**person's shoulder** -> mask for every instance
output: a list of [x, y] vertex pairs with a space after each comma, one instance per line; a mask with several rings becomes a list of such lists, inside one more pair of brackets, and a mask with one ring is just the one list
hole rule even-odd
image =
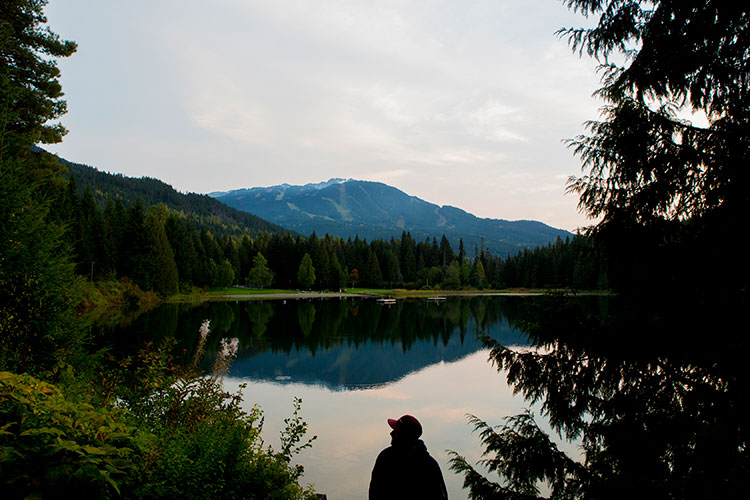
[[439, 469], [439, 465], [436, 459], [427, 451], [426, 447], [421, 450], [421, 455], [425, 463], [429, 464], [430, 467]]
[[386, 459], [394, 455], [395, 451], [392, 446], [389, 446], [381, 451], [378, 455], [377, 460]]

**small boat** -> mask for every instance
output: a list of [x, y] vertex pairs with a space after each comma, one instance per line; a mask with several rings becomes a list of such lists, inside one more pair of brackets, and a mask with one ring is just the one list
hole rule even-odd
[[436, 296], [432, 297], [428, 297], [427, 300], [429, 302], [431, 301], [436, 302], [445, 301], [446, 299], [446, 297], [442, 296]]
[[376, 301], [382, 304], [394, 304], [396, 303], [396, 299], [390, 298], [386, 298], [382, 297], [377, 299], [376, 300]]

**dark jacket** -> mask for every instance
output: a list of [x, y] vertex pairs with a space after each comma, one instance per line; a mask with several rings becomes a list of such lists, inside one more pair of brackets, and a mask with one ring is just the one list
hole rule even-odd
[[385, 449], [378, 455], [373, 470], [369, 490], [369, 500], [379, 500], [383, 499], [392, 500], [404, 499], [443, 500], [447, 499], [447, 492], [441, 471], [438, 464], [434, 458], [430, 456], [422, 440], [418, 440], [411, 445], [393, 445]]

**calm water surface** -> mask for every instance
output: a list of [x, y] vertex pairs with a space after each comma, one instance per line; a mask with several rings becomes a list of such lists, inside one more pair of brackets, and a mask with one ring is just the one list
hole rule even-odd
[[[372, 299], [341, 299], [214, 302], [197, 305], [168, 304], [117, 327], [104, 328], [113, 344], [123, 349], [168, 336], [175, 336], [188, 353], [195, 348], [198, 328], [204, 319], [211, 319], [211, 333], [204, 366], [209, 369], [221, 337], [238, 337], [241, 350], [224, 383], [231, 392], [246, 384], [244, 391], [247, 407], [259, 403], [265, 414], [264, 439], [277, 449], [283, 420], [291, 415], [294, 396], [302, 398], [302, 415], [316, 441], [295, 459], [306, 467], [302, 483], [311, 483], [331, 500], [366, 498], [371, 468], [379, 451], [390, 444], [388, 419], [411, 413], [423, 423], [425, 443], [442, 468], [451, 499], [466, 498], [461, 477], [448, 470], [448, 448], [476, 461], [481, 451], [479, 440], [466, 421], [469, 412], [498, 425], [503, 416], [518, 414], [529, 405], [506, 385], [504, 376], [486, 361], [488, 353], [479, 336], [488, 335], [507, 345], [525, 346], [525, 336], [513, 325], [519, 309], [532, 298], [512, 297], [455, 297], [438, 303], [420, 299], [404, 299], [385, 306]], [[562, 445], [574, 451], [574, 445]]]

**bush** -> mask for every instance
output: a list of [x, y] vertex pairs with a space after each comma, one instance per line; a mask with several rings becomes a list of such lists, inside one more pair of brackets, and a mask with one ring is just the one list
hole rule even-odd
[[[309, 494], [297, 483], [303, 468], [293, 466], [289, 463], [295, 442], [285, 448], [288, 454], [276, 453], [270, 448], [264, 449], [261, 434], [263, 418], [260, 409], [255, 407], [248, 413], [241, 409], [241, 394], [225, 393], [216, 378], [196, 377], [181, 378], [172, 386], [149, 397], [149, 404], [133, 405], [142, 410], [137, 416], [144, 426], [158, 435], [156, 445], [146, 459], [144, 481], [133, 495], [140, 498], [177, 498], [189, 490], [191, 499], [303, 499]], [[295, 443], [304, 435], [304, 427], [301, 434], [296, 435]], [[288, 423], [288, 429], [295, 427]]]
[[314, 496], [310, 488], [306, 489], [298, 484], [304, 468], [291, 464], [292, 456], [310, 446], [312, 439], [303, 441], [308, 425], [299, 417], [300, 400], [295, 399], [293, 416], [286, 419], [279, 452], [265, 446], [261, 435], [263, 416], [260, 408], [243, 411], [241, 392], [234, 394], [223, 391], [222, 382], [238, 346], [236, 339], [222, 339], [220, 351], [211, 376], [205, 376], [196, 368], [208, 331], [207, 321], [201, 329], [201, 339], [192, 366], [180, 367], [172, 355], [174, 340], [164, 342], [159, 346], [148, 345], [133, 358], [112, 361], [115, 366], [101, 369], [95, 386], [80, 382], [72, 373], [57, 374], [68, 382], [57, 386], [31, 376], [0, 372], [0, 475], [4, 487], [3, 498], [67, 498], [75, 496], [86, 498], [159, 498], [300, 500]]
[[[222, 380], [237, 349], [236, 339], [222, 339], [222, 346], [211, 376], [202, 376], [196, 367], [208, 332], [208, 321], [201, 328], [201, 337], [192, 368], [169, 368], [172, 359], [167, 352], [174, 344], [167, 343], [156, 349], [144, 349], [132, 368], [141, 374], [134, 383], [147, 381], [152, 390], [122, 390], [122, 404], [132, 411], [141, 426], [157, 435], [154, 446], [144, 459], [144, 476], [138, 488], [132, 492], [133, 497], [156, 499], [181, 497], [188, 491], [192, 499], [302, 499], [312, 496], [312, 491], [303, 489], [298, 482], [304, 469], [290, 464], [291, 457], [309, 445], [314, 438], [300, 445], [308, 428], [299, 416], [300, 400], [295, 400], [293, 417], [285, 420], [286, 428], [282, 433], [282, 451], [277, 452], [265, 446], [261, 435], [263, 416], [257, 405], [248, 412], [242, 410], [242, 393], [231, 394], [223, 390]], [[156, 373], [164, 374], [164, 382], [153, 378]]]
[[141, 465], [140, 455], [152, 443], [153, 436], [128, 423], [127, 413], [115, 408], [98, 408], [70, 400], [56, 386], [27, 375], [19, 375], [0, 371], [0, 476], [2, 480], [4, 498], [26, 498], [34, 496], [45, 498], [108, 498], [119, 494], [124, 485], [135, 482]]

